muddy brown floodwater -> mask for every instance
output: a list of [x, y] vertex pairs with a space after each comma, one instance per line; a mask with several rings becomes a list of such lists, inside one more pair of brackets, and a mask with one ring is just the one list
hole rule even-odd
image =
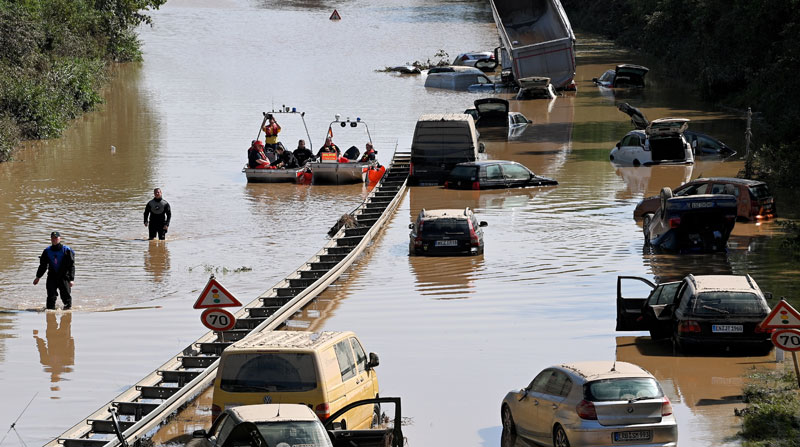
[[[368, 122], [381, 161], [388, 162], [395, 147], [408, 149], [417, 117], [422, 113], [461, 112], [482, 95], [424, 89], [424, 77], [381, 73], [374, 70], [432, 56], [441, 48], [451, 53], [495, 48], [498, 38], [486, 1], [277, 2], [251, 0], [202, 1], [172, 0], [153, 15], [155, 27], [141, 29], [145, 62], [117, 67], [103, 109], [78, 119], [61, 139], [32, 144], [12, 162], [0, 165], [0, 371], [0, 430], [4, 431], [34, 399], [4, 443], [44, 444], [123, 391], [205, 332], [192, 305], [211, 272], [242, 301], [250, 301], [317, 252], [334, 220], [357, 205], [365, 193], [361, 186], [247, 185], [240, 171], [264, 111], [287, 104], [305, 112], [315, 150], [336, 113]], [[686, 116], [694, 129], [709, 132], [741, 151], [744, 128], [741, 117], [716, 111], [656, 72], [649, 73], [647, 89], [627, 92], [599, 91], [589, 80], [619, 62], [649, 63], [590, 36], [578, 35], [578, 94], [510, 104], [534, 121], [520, 134], [483, 133], [488, 158], [516, 160], [561, 183], [557, 188], [459, 193], [430, 187], [411, 188], [383, 232], [351, 270], [288, 324], [293, 329], [353, 330], [382, 360], [378, 369], [382, 396], [402, 396], [404, 413], [412, 422], [403, 429], [411, 445], [501, 445], [499, 404], [506, 391], [524, 387], [541, 368], [558, 362], [614, 358], [638, 363], [655, 374], [674, 403], [682, 446], [736, 445], [737, 420], [733, 415], [744, 373], [754, 366], [771, 367], [770, 357], [683, 357], [641, 335], [614, 332], [616, 275], [625, 274], [668, 280], [690, 273], [751, 274], [764, 289], [790, 296], [796, 291], [795, 273], [779, 249], [774, 223], [736, 225], [728, 253], [692, 256], [661, 255], [643, 251], [641, 229], [631, 216], [638, 199], [700, 175], [735, 175], [742, 165], [737, 161], [702, 160], [692, 167], [623, 168], [608, 162], [609, 149], [630, 129], [629, 119], [614, 108], [622, 100], [641, 108], [649, 117]], [[422, 208], [470, 206], [485, 222], [486, 255], [474, 258], [408, 258], [408, 224]], [[78, 254], [73, 312], [43, 312], [45, 287], [32, 285], [38, 257], [55, 229]], [[147, 242], [141, 211], [157, 185], [174, 209], [167, 242]], [[209, 422], [207, 395], [157, 434], [158, 442], [175, 442]], [[306, 137], [300, 121], [281, 120], [286, 146]], [[335, 127], [334, 139], [339, 146], [364, 145], [366, 136]], [[344, 18], [337, 23], [327, 20], [335, 6]]]

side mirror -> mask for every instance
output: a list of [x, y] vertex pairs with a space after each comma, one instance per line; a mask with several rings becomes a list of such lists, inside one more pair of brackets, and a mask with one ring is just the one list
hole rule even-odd
[[488, 223], [484, 221], [480, 221], [479, 226], [480, 227], [484, 227], [488, 226]]
[[483, 142], [479, 143], [478, 152], [480, 153], [484, 153], [485, 151], [485, 146]]
[[379, 359], [378, 355], [373, 352], [369, 352], [369, 360], [367, 364], [367, 368], [371, 369], [377, 367], [379, 364]]
[[521, 388], [520, 392], [522, 395], [519, 400], [520, 402], [528, 396], [528, 389], [526, 388], [522, 389]]
[[195, 430], [192, 434], [192, 438], [204, 438], [207, 436], [207, 432], [203, 429], [198, 429], [200, 430]]
[[528, 119], [527, 122], [529, 124], [533, 123], [532, 122], [532, 120]]
[[769, 300], [773, 299], [773, 293], [771, 292], [765, 292], [764, 295], [767, 300]]
[[592, 78], [592, 82], [596, 83], [598, 82], [598, 78], [594, 77], [596, 78]]
[[413, 230], [415, 227], [416, 226], [412, 223], [410, 224], [409, 224], [408, 228]]

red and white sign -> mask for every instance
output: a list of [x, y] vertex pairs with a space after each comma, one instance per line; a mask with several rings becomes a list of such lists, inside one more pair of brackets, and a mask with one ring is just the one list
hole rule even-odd
[[760, 323], [760, 327], [765, 328], [781, 329], [784, 328], [800, 328], [800, 313], [796, 310], [784, 300], [781, 300], [767, 317]]
[[196, 309], [209, 308], [234, 307], [242, 305], [236, 298], [216, 281], [213, 276], [212, 276], [198, 298], [193, 307]]
[[794, 329], [783, 329], [773, 332], [771, 337], [773, 344], [777, 347], [786, 351], [800, 351], [800, 330]]
[[335, 8], [334, 10], [330, 17], [330, 20], [340, 20], [341, 18], [341, 17], [337, 10]]
[[235, 317], [229, 312], [220, 308], [211, 308], [204, 311], [201, 316], [201, 320], [206, 327], [214, 331], [226, 331], [232, 329], [235, 324]]

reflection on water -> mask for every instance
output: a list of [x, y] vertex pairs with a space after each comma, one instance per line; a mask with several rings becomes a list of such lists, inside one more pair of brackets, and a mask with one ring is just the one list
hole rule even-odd
[[33, 335], [39, 355], [39, 360], [45, 371], [50, 373], [51, 391], [59, 391], [59, 387], [55, 384], [63, 380], [62, 374], [72, 372], [75, 359], [75, 346], [71, 331], [72, 312], [58, 312], [47, 311], [46, 316], [46, 323], [45, 338], [40, 338], [38, 330], [33, 330]]
[[144, 265], [145, 271], [149, 273], [155, 282], [162, 282], [166, 273], [170, 270], [170, 255], [168, 245], [165, 241], [156, 240], [148, 241], [147, 251], [144, 255]]

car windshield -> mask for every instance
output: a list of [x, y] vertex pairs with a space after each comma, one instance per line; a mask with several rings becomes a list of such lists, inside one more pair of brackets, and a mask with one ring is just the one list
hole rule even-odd
[[639, 378], [625, 378], [605, 379], [589, 382], [584, 385], [584, 393], [587, 400], [596, 402], [601, 401], [638, 400], [661, 398], [663, 393], [656, 380], [652, 378], [643, 377]]
[[468, 223], [466, 219], [436, 219], [423, 221], [421, 232], [427, 237], [451, 236], [464, 235], [469, 233]]
[[221, 389], [228, 392], [265, 392], [288, 391], [306, 391], [315, 389], [317, 385], [316, 369], [311, 355], [302, 353], [255, 353], [251, 354], [239, 354], [229, 355], [225, 360], [225, 365], [221, 372]]
[[717, 292], [704, 292], [697, 295], [690, 305], [696, 315], [717, 315], [740, 314], [761, 314], [766, 312], [766, 308], [763, 300], [754, 293], [742, 292], [732, 292], [721, 291]]
[[450, 172], [450, 178], [459, 180], [463, 179], [470, 180], [476, 179], [477, 170], [477, 166], [457, 166]]
[[750, 187], [751, 196], [755, 199], [761, 199], [770, 197], [770, 193], [767, 186], [762, 184], [763, 185], [756, 185]]
[[321, 423], [317, 421], [282, 421], [280, 422], [262, 422], [256, 424], [260, 433], [267, 442], [267, 446], [271, 447], [282, 446], [286, 445], [292, 447], [305, 447], [309, 446], [328, 447], [332, 445], [328, 436]]

